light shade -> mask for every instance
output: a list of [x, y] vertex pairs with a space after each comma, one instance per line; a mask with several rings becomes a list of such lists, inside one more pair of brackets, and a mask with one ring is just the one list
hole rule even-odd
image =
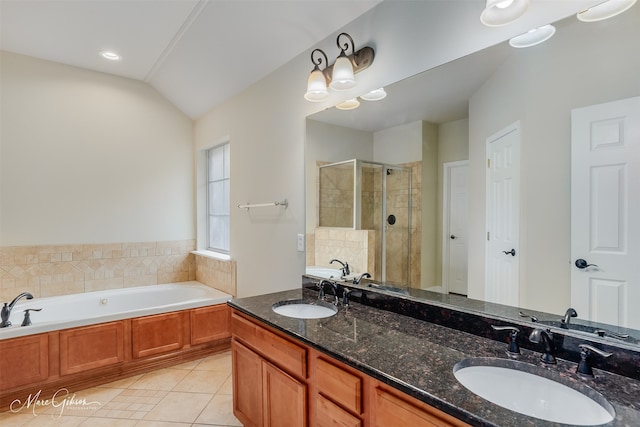
[[481, 14], [480, 19], [483, 24], [487, 26], [494, 27], [506, 25], [514, 21], [521, 16], [527, 11], [529, 4], [529, 0], [486, 0], [486, 7]]
[[342, 110], [351, 110], [359, 107], [360, 103], [357, 98], [353, 98], [345, 101], [336, 105], [336, 108]]
[[333, 72], [330, 87], [333, 89], [338, 91], [351, 89], [356, 85], [352, 63], [346, 56], [343, 51], [337, 59], [333, 67]]
[[386, 97], [386, 92], [383, 88], [379, 88], [371, 91], [365, 94], [360, 96], [361, 99], [368, 101], [375, 101], [380, 100]]
[[577, 18], [581, 21], [588, 22], [594, 22], [607, 19], [615, 16], [624, 12], [634, 5], [637, 0], [608, 0], [601, 3], [577, 14]]
[[308, 79], [307, 90], [304, 96], [308, 101], [314, 102], [318, 102], [322, 101], [327, 98], [329, 94], [327, 89], [326, 80], [324, 75], [317, 66], [311, 73]]
[[549, 24], [532, 30], [528, 32], [515, 37], [509, 40], [510, 45], [515, 48], [524, 48], [534, 46], [538, 44], [542, 43], [550, 38], [554, 35], [556, 30], [554, 26]]

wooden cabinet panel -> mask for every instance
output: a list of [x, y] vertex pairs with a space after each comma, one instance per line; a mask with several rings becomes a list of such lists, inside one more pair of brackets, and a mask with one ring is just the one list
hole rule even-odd
[[406, 395], [402, 395], [398, 392], [388, 390], [377, 384], [372, 397], [372, 426], [381, 427], [453, 427], [468, 426], [467, 424], [439, 410]]
[[232, 333], [247, 345], [253, 348], [264, 357], [275, 363], [281, 368], [288, 373], [299, 378], [307, 378], [307, 352], [305, 347], [293, 343], [244, 318], [234, 312], [232, 315]]
[[60, 375], [66, 375], [100, 367], [116, 364], [124, 361], [124, 330], [122, 322], [113, 322], [68, 330], [60, 331]]
[[225, 304], [208, 307], [204, 307], [191, 310], [190, 316], [191, 330], [191, 344], [196, 345], [231, 337], [231, 331], [230, 321], [231, 317], [231, 309]]
[[315, 422], [317, 427], [362, 427], [362, 421], [321, 395], [316, 395], [316, 418]]
[[288, 375], [268, 362], [262, 361], [263, 410], [263, 415], [264, 427], [275, 427], [288, 426], [305, 427], [307, 424], [307, 404], [306, 393], [307, 385]]
[[40, 334], [21, 338], [0, 341], [0, 389], [7, 390], [19, 386], [46, 380], [49, 374], [48, 343], [48, 334]]
[[134, 359], [146, 357], [157, 354], [164, 353], [180, 349], [184, 346], [184, 329], [183, 316], [187, 315], [182, 312], [174, 312], [172, 313], [162, 314], [133, 319], [131, 323], [132, 331], [132, 350]]
[[323, 394], [346, 409], [350, 410], [358, 414], [362, 413], [362, 379], [321, 358], [316, 358], [316, 370], [315, 374], [316, 382], [319, 392]]
[[236, 341], [232, 341], [233, 400], [233, 411], [235, 416], [246, 427], [255, 427], [262, 426], [262, 418], [263, 414], [262, 405], [262, 361], [260, 357], [248, 348]]

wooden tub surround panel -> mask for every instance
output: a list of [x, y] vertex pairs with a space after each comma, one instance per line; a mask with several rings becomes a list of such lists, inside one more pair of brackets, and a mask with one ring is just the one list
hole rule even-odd
[[131, 376], [201, 358], [230, 348], [230, 308], [225, 304], [212, 306], [117, 321], [15, 338], [0, 340], [0, 410], [7, 410], [12, 402], [17, 399], [22, 401], [39, 392], [39, 399], [50, 398], [58, 389], [65, 388], [72, 392]]

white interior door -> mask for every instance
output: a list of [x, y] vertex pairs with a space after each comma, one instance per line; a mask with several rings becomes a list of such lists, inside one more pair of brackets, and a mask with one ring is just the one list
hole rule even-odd
[[486, 195], [487, 217], [486, 272], [485, 293], [486, 301], [515, 306], [519, 306], [519, 173], [520, 157], [519, 153], [520, 137], [519, 124], [518, 122], [487, 138], [487, 184]]
[[640, 188], [640, 97], [617, 101], [572, 110], [572, 196], [571, 239], [572, 245], [571, 304], [582, 318], [604, 323], [640, 329], [640, 311], [637, 306], [640, 301]]
[[467, 296], [468, 260], [467, 230], [468, 226], [468, 161], [444, 163], [443, 172], [443, 265], [443, 291]]

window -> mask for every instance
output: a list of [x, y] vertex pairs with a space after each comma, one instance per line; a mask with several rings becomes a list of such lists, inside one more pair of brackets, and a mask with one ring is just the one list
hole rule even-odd
[[229, 254], [229, 249], [230, 211], [229, 207], [230, 171], [230, 144], [226, 143], [207, 150], [207, 248], [213, 251]]

